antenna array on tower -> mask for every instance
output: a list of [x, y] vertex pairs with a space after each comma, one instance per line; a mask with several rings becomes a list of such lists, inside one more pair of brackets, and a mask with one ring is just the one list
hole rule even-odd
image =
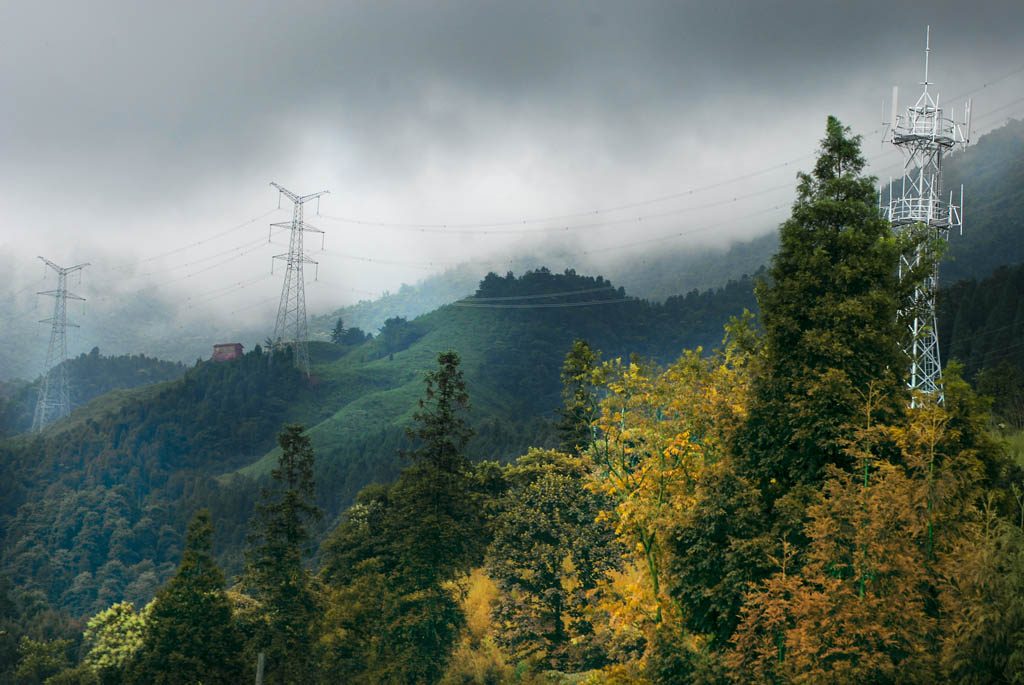
[[55, 296], [54, 316], [39, 323], [52, 323], [50, 339], [44, 372], [33, 419], [32, 432], [38, 431], [53, 420], [66, 416], [70, 413], [70, 392], [66, 365], [67, 353], [67, 343], [66, 328], [78, 326], [67, 322], [67, 299], [84, 301], [85, 299], [67, 291], [67, 275], [88, 266], [88, 262], [70, 267], [61, 267], [40, 256], [40, 260], [57, 273], [58, 282], [56, 290], [42, 291], [37, 294]]
[[291, 346], [295, 365], [305, 375], [309, 376], [308, 333], [305, 301], [303, 267], [305, 263], [318, 264], [304, 253], [303, 236], [305, 232], [323, 233], [324, 232], [304, 222], [303, 204], [330, 192], [326, 190], [302, 196], [297, 195], [276, 183], [271, 183], [279, 192], [293, 202], [293, 218], [291, 222], [274, 223], [271, 227], [290, 228], [289, 251], [272, 257], [286, 260], [287, 268], [282, 290], [273, 338], [273, 346], [275, 351]]
[[933, 250], [933, 240], [947, 241], [951, 229], [962, 231], [963, 187], [959, 191], [959, 204], [955, 204], [952, 190], [946, 200], [943, 195], [942, 178], [943, 155], [956, 147], [964, 147], [968, 144], [971, 101], [966, 101], [963, 122], [958, 122], [943, 116], [938, 97], [929, 93], [930, 26], [926, 32], [924, 90], [914, 105], [907, 108], [906, 113], [898, 116], [897, 89], [893, 88], [892, 117], [885, 137], [906, 155], [905, 173], [898, 189], [890, 180], [888, 203], [884, 202], [880, 192], [880, 207], [883, 217], [891, 222], [893, 230], [914, 236], [916, 248], [900, 257], [899, 276], [903, 279], [918, 271], [921, 264], [933, 261], [932, 271], [916, 283], [911, 300], [904, 308], [903, 314], [909, 322], [910, 340], [907, 352], [910, 359], [909, 387], [913, 390], [935, 395], [940, 403], [943, 399], [941, 381], [941, 364], [937, 333], [936, 300], [939, 278], [939, 266]]

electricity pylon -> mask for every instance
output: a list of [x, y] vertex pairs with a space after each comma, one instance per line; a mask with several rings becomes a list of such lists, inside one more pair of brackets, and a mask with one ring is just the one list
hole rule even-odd
[[279, 192], [293, 202], [293, 218], [291, 222], [273, 223], [270, 227], [290, 228], [289, 252], [273, 256], [273, 260], [286, 259], [287, 266], [272, 340], [275, 351], [291, 345], [295, 366], [307, 376], [309, 375], [308, 333], [305, 301], [303, 267], [305, 263], [319, 264], [305, 254], [303, 247], [303, 234], [308, 231], [322, 234], [324, 232], [304, 222], [303, 206], [308, 200], [317, 199], [330, 191], [322, 191], [302, 196], [297, 195], [276, 183], [271, 183]]
[[893, 88], [891, 120], [886, 139], [903, 152], [906, 160], [901, 189], [895, 190], [890, 180], [888, 206], [880, 202], [883, 218], [889, 220], [894, 230], [919, 238], [912, 252], [901, 255], [899, 275], [902, 280], [919, 268], [922, 263], [933, 262], [933, 269], [915, 284], [911, 301], [904, 308], [903, 314], [909, 322], [910, 343], [906, 351], [911, 360], [908, 384], [911, 390], [933, 395], [941, 403], [943, 398], [936, 312], [936, 297], [939, 281], [939, 267], [933, 247], [936, 242], [945, 243], [952, 228], [962, 232], [963, 185], [960, 189], [959, 204], [954, 204], [952, 190], [945, 202], [943, 198], [942, 175], [943, 155], [953, 149], [966, 147], [969, 141], [971, 100], [965, 102], [964, 120], [959, 122], [943, 116], [938, 94], [933, 97], [928, 88], [932, 84], [928, 79], [930, 47], [930, 26], [926, 33], [924, 90], [914, 105], [907, 108], [906, 113], [898, 115], [898, 89]]
[[65, 362], [67, 358], [67, 345], [66, 328], [79, 326], [67, 322], [67, 309], [66, 304], [68, 299], [84, 301], [83, 297], [67, 292], [67, 275], [90, 265], [86, 263], [64, 268], [40, 256], [40, 260], [57, 273], [58, 282], [55, 290], [38, 292], [42, 295], [50, 295], [55, 297], [54, 312], [52, 318], [39, 321], [42, 323], [52, 323], [51, 332], [44, 374], [40, 388], [32, 425], [32, 432], [38, 431], [53, 420], [66, 416], [70, 413], [70, 397], [67, 371]]

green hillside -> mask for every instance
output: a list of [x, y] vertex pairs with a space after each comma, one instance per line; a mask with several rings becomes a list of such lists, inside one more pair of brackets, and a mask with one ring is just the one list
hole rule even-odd
[[392, 319], [377, 338], [355, 347], [311, 342], [312, 378], [300, 377], [287, 359], [255, 349], [237, 361], [199, 364], [180, 379], [152, 387], [99, 397], [41, 433], [0, 441], [0, 472], [4, 475], [0, 505], [3, 573], [78, 616], [108, 605], [114, 596], [141, 602], [166, 577], [179, 553], [184, 524], [196, 507], [207, 506], [216, 519], [221, 560], [229, 571], [237, 570], [256, 488], [275, 458], [274, 436], [284, 422], [307, 424], [318, 458], [319, 501], [326, 512], [322, 533], [366, 483], [391, 481], [404, 464], [397, 451], [409, 445], [404, 435], [422, 392], [422, 376], [434, 366], [439, 352], [451, 348], [461, 354], [473, 410], [469, 418], [477, 434], [468, 456], [508, 462], [530, 447], [556, 444], [552, 421], [559, 399], [559, 368], [574, 339], [586, 338], [608, 358], [636, 353], [664, 362], [677, 356], [683, 348], [716, 345], [728, 316], [754, 306], [751, 278], [744, 278], [717, 290], [674, 297], [659, 305], [631, 298], [603, 278], [537, 270], [518, 277], [491, 275], [481, 283], [474, 297], [412, 320]]
[[964, 185], [964, 236], [951, 236], [947, 261], [942, 265], [942, 278], [947, 284], [962, 279], [987, 277], [997, 266], [1024, 263], [1024, 184], [1024, 120], [1013, 120], [1006, 125], [987, 133], [965, 151], [952, 156], [944, 166], [943, 181], [947, 189], [956, 189], [958, 199], [960, 183]]
[[[82, 406], [93, 399], [119, 389], [125, 390], [180, 378], [187, 368], [179, 362], [171, 362], [140, 355], [103, 356], [95, 346], [88, 355], [84, 353], [65, 362], [69, 385], [70, 402], [72, 409]], [[16, 434], [30, 429], [42, 379], [37, 379], [31, 383], [8, 383], [9, 392], [0, 393], [0, 436]]]
[[[964, 151], [945, 160], [944, 183], [947, 189], [965, 185], [965, 234], [951, 236], [948, 257], [942, 268], [942, 279], [947, 283], [969, 278], [983, 278], [999, 265], [1024, 262], [1024, 241], [1018, 240], [1024, 226], [1024, 121], [1013, 121], [984, 135]], [[765, 226], [763, 235], [716, 249], [670, 248], [601, 265], [601, 271], [634, 296], [660, 302], [675, 294], [716, 288], [766, 265], [777, 248], [777, 234], [773, 227]], [[477, 281], [484, 276], [481, 269], [465, 264], [371, 301], [367, 300], [310, 320], [312, 335], [326, 341], [339, 315], [345, 323], [373, 333], [393, 316], [416, 317], [471, 293]], [[518, 269], [531, 268], [537, 259], [522, 257]]]

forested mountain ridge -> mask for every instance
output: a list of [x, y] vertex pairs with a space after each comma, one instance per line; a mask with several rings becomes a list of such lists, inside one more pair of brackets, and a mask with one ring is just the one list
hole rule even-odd
[[[38, 436], [23, 436], [0, 443], [4, 478], [2, 503], [3, 567], [12, 578], [33, 579], [51, 602], [77, 614], [87, 613], [118, 593], [139, 602], [170, 572], [188, 511], [205, 504], [215, 513], [221, 560], [230, 571], [239, 567], [247, 517], [258, 479], [266, 474], [278, 453], [273, 444], [274, 430], [287, 420], [306, 423], [318, 454], [319, 497], [331, 521], [367, 482], [392, 480], [404, 463], [398, 455], [420, 391], [422, 375], [440, 349], [461, 348], [474, 410], [470, 416], [478, 436], [468, 447], [471, 458], [508, 460], [531, 446], [554, 445], [552, 412], [559, 402], [559, 367], [572, 338], [585, 337], [609, 357], [637, 354], [665, 362], [684, 347], [716, 346], [726, 319], [746, 308], [756, 310], [752, 279], [744, 278], [716, 291], [694, 292], [655, 304], [629, 298], [605, 279], [540, 270], [519, 276], [491, 274], [479, 284], [475, 296], [410, 321], [395, 317], [376, 339], [355, 347], [311, 343], [313, 377], [310, 385], [293, 376], [287, 363], [272, 364], [263, 350], [254, 350], [238, 362], [198, 365], [177, 382], [99, 398]], [[958, 283], [940, 295], [940, 336], [945, 358], [962, 361], [972, 378], [993, 361], [1018, 361], [1011, 351], [985, 356], [990, 341], [1008, 341], [1015, 319], [1003, 321], [1013, 304], [1024, 299], [1020, 268], [1002, 270], [980, 283]], [[991, 388], [999, 411], [1015, 402], [1008, 389]], [[151, 551], [142, 557], [127, 550], [149, 546]], [[980, 324], [998, 329], [994, 336], [984, 336]], [[89, 553], [77, 549], [88, 541]]]
[[[979, 137], [968, 149], [944, 159], [944, 185], [958, 193], [961, 182], [965, 185], [965, 232], [950, 238], [948, 258], [941, 268], [944, 283], [970, 278], [983, 278], [999, 265], [1024, 262], [1024, 243], [1016, 238], [1024, 231], [1024, 135], [1024, 121], [1014, 120]], [[724, 248], [697, 249], [667, 245], [664, 249], [644, 255], [633, 255], [601, 265], [600, 270], [636, 297], [660, 302], [675, 294], [716, 288], [767, 265], [778, 244], [777, 231], [766, 227], [763, 236], [737, 241]], [[324, 340], [339, 315], [349, 324], [374, 333], [388, 317], [415, 317], [470, 293], [482, 273], [471, 265], [462, 265], [443, 274], [428, 277], [416, 285], [404, 285], [399, 292], [337, 310], [331, 314], [312, 318], [310, 327]], [[878, 179], [884, 185], [889, 179]]]
[[1024, 242], [1019, 238], [1024, 232], [1024, 120], [1011, 120], [1006, 125], [988, 132], [966, 149], [944, 160], [943, 183], [947, 193], [952, 189], [955, 202], [959, 202], [959, 186], [964, 185], [964, 234], [951, 236], [947, 258], [941, 269], [943, 282], [950, 283], [964, 279], [986, 277], [999, 266], [1024, 263]]
[[[65, 362], [69, 385], [70, 404], [73, 409], [83, 405], [95, 398], [117, 389], [129, 389], [175, 379], [183, 375], [187, 369], [182, 363], [160, 360], [141, 355], [103, 356], [97, 346], [90, 353], [71, 358]], [[20, 383], [13, 387], [10, 393], [0, 397], [0, 436], [27, 431], [31, 426], [41, 380], [37, 379], [31, 383]]]
[[[145, 682], [187, 669], [187, 680], [234, 682], [252, 676], [257, 652], [266, 656], [267, 678], [276, 682], [936, 682], [1011, 682], [1024, 658], [1017, 636], [1024, 630], [1024, 462], [995, 437], [984, 400], [971, 391], [954, 365], [946, 370], [944, 400], [911, 393], [906, 384], [906, 301], [915, 285], [894, 267], [915, 243], [880, 219], [857, 139], [832, 116], [813, 172], [800, 175], [793, 215], [780, 228], [780, 247], [757, 290], [759, 317], [732, 317], [714, 354], [693, 349], [753, 292], [749, 277], [716, 291], [647, 304], [602, 278], [539, 270], [484, 278], [473, 296], [416, 319], [388, 318], [378, 337], [355, 346], [311, 344], [312, 376], [299, 375], [287, 355], [257, 349], [237, 361], [199, 364], [182, 378], [135, 392], [113, 411], [91, 404], [41, 434], [0, 441], [4, 573], [19, 584], [0, 586], [0, 654], [18, 654], [16, 679]], [[1017, 325], [1001, 321], [1023, 280], [1015, 267], [942, 298], [955, 327], [949, 346]], [[90, 619], [83, 634], [53, 618], [41, 629], [27, 627], [50, 601]], [[988, 290], [997, 293], [983, 318], [963, 315]], [[404, 430], [410, 439], [401, 459], [385, 460]], [[142, 601], [159, 585], [153, 605], [140, 612], [122, 600]], [[374, 478], [349, 507], [351, 489]], [[557, 423], [543, 421], [555, 403]]]
[[115, 596], [142, 602], [171, 571], [187, 518], [198, 506], [207, 506], [216, 519], [221, 562], [231, 571], [237, 570], [258, 478], [265, 476], [277, 454], [273, 435], [284, 422], [305, 422], [318, 455], [318, 494], [328, 525], [367, 482], [392, 480], [404, 463], [396, 452], [408, 444], [405, 435], [422, 388], [422, 378], [442, 349], [460, 348], [473, 405], [472, 422], [479, 436], [470, 447], [471, 458], [508, 461], [532, 446], [554, 445], [553, 411], [559, 404], [559, 367], [574, 338], [587, 337], [611, 356], [637, 353], [666, 362], [686, 347], [716, 345], [728, 316], [754, 306], [751, 279], [744, 278], [716, 291], [694, 292], [656, 304], [630, 298], [603, 278], [539, 270], [517, 277], [492, 275], [480, 284], [478, 295], [410, 321], [395, 316], [377, 338], [355, 347], [311, 342], [312, 378], [306, 383], [286, 360], [257, 349], [232, 362], [203, 362], [179, 379], [139, 392], [98, 398], [38, 435], [23, 435], [0, 442], [0, 467], [5, 475], [0, 522], [2, 572], [25, 588], [38, 588], [50, 602], [78, 616], [108, 605]]

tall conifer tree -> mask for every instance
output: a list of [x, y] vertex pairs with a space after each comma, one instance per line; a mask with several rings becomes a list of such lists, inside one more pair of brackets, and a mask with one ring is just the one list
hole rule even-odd
[[414, 416], [415, 426], [406, 432], [416, 447], [404, 454], [414, 462], [404, 472], [392, 489], [394, 539], [401, 547], [397, 555], [401, 577], [413, 587], [424, 587], [449, 580], [459, 573], [466, 572], [482, 559], [482, 546], [479, 541], [480, 515], [471, 488], [472, 465], [463, 452], [472, 432], [464, 417], [469, 405], [458, 354], [452, 350], [438, 355], [438, 369], [425, 375], [425, 393]]
[[557, 425], [560, 442], [559, 449], [568, 454], [573, 454], [588, 447], [593, 439], [592, 425], [598, 415], [598, 403], [596, 389], [594, 383], [594, 371], [600, 360], [601, 353], [597, 350], [593, 350], [585, 340], [576, 340], [566, 357], [561, 371], [563, 407], [557, 411], [560, 418]]
[[843, 446], [852, 434], [851, 421], [863, 403], [869, 388], [885, 398], [878, 419], [894, 418], [909, 401], [903, 380], [909, 362], [902, 349], [905, 328], [897, 317], [910, 278], [898, 279], [899, 254], [908, 247], [879, 216], [874, 178], [862, 175], [864, 160], [860, 153], [860, 136], [855, 136], [834, 117], [829, 117], [819, 157], [811, 174], [801, 172], [791, 218], [780, 227], [780, 247], [757, 291], [765, 337], [766, 355], [748, 420], [736, 437], [737, 454], [751, 476], [771, 497], [783, 494], [791, 485], [820, 482], [826, 464], [848, 465]]
[[153, 683], [234, 683], [240, 681], [243, 670], [241, 662], [241, 637], [235, 625], [231, 604], [224, 590], [225, 580], [211, 553], [213, 529], [209, 513], [203, 509], [198, 512], [188, 528], [185, 548], [180, 565], [168, 585], [160, 590], [147, 617], [142, 647], [132, 668], [130, 681]]
[[278, 434], [278, 443], [282, 450], [277, 467], [271, 474], [275, 487], [263, 490], [262, 500], [257, 506], [247, 559], [245, 583], [261, 603], [261, 621], [254, 650], [266, 652], [267, 683], [304, 683], [313, 681], [316, 667], [315, 651], [317, 622], [320, 614], [319, 597], [313, 585], [312, 574], [301, 564], [310, 538], [308, 526], [322, 515], [315, 503], [314, 454], [310, 439], [301, 425], [286, 425], [284, 431]]

